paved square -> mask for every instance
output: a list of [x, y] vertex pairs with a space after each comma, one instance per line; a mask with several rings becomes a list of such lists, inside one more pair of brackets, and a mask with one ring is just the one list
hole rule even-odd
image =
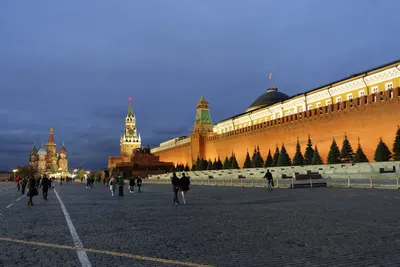
[[[110, 191], [105, 187], [95, 184], [94, 188], [86, 189], [84, 184], [74, 183], [55, 187], [83, 244], [91, 266], [208, 266], [400, 266], [400, 192], [393, 190], [320, 188], [308, 189], [281, 189], [270, 192], [263, 188], [242, 188], [195, 186], [188, 192], [188, 205], [172, 206], [172, 191], [170, 185], [144, 185], [142, 194], [130, 194], [125, 186], [125, 197], [111, 197]], [[27, 198], [16, 191], [14, 184], [0, 183], [0, 266], [82, 266], [77, 254], [72, 237], [60, 204], [53, 191], [49, 191], [49, 201], [45, 202], [40, 195], [35, 197], [33, 208], [27, 208]]]

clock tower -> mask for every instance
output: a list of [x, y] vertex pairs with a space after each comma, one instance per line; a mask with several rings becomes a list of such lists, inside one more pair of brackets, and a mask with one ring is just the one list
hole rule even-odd
[[141, 147], [141, 139], [140, 134], [137, 133], [136, 124], [136, 118], [132, 110], [132, 98], [129, 98], [129, 105], [128, 112], [125, 119], [125, 128], [124, 133], [121, 137], [120, 142], [120, 156], [123, 157], [128, 157], [130, 158], [133, 153], [133, 150]]

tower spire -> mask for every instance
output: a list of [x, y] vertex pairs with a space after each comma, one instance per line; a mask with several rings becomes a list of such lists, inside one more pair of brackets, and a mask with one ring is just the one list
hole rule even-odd
[[205, 100], [204, 95], [205, 94], [202, 94], [200, 99], [197, 104], [197, 109], [194, 128], [194, 132], [213, 132], [213, 124], [209, 110], [209, 103]]
[[54, 129], [53, 127], [50, 127], [50, 133], [48, 139], [48, 143], [54, 143], [55, 141], [54, 142], [54, 137], [53, 133]]
[[132, 105], [132, 98], [130, 97], [128, 98], [129, 102], [129, 105], [128, 112], [127, 116], [133, 116]]

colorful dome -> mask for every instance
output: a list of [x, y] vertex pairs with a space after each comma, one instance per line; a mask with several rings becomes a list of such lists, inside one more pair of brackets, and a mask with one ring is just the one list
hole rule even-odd
[[38, 153], [39, 157], [41, 155], [45, 155], [48, 153], [46, 151], [43, 147], [39, 149]]
[[60, 153], [66, 154], [67, 152], [66, 148], [63, 146], [62, 146], [60, 150]]
[[37, 150], [35, 145], [34, 145], [30, 153], [30, 156], [36, 156], [38, 152], [38, 150]]

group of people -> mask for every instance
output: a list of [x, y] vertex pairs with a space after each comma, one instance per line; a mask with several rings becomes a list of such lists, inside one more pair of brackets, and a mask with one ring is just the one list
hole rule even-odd
[[[118, 196], [123, 196], [124, 194], [123, 190], [125, 183], [124, 178], [121, 176], [114, 175], [109, 181], [108, 183], [112, 196], [115, 196], [115, 192], [118, 184]], [[135, 185], [137, 185], [139, 194], [141, 192], [142, 180], [143, 179], [139, 176], [140, 177], [131, 177], [129, 180], [129, 189], [130, 193], [134, 193], [134, 189]]]
[[48, 195], [48, 190], [52, 188], [52, 183], [55, 182], [51, 179], [50, 179], [45, 175], [41, 176], [43, 177], [36, 177], [38, 178], [31, 177], [27, 177], [21, 178], [23, 177], [17, 177], [15, 181], [17, 185], [17, 191], [21, 191], [22, 195], [25, 195], [25, 190], [27, 189], [27, 191], [26, 195], [29, 197], [28, 206], [33, 206], [33, 197], [37, 195], [38, 195], [38, 188], [42, 188], [42, 192], [44, 200], [47, 201]]
[[181, 191], [182, 199], [184, 204], [187, 204], [186, 198], [187, 192], [188, 191], [190, 190], [190, 181], [189, 177], [184, 174], [183, 172], [181, 178], [178, 178], [175, 172], [174, 172], [172, 176], [171, 181], [173, 189], [174, 196], [173, 199], [173, 204], [178, 205], [179, 205], [178, 192]]

